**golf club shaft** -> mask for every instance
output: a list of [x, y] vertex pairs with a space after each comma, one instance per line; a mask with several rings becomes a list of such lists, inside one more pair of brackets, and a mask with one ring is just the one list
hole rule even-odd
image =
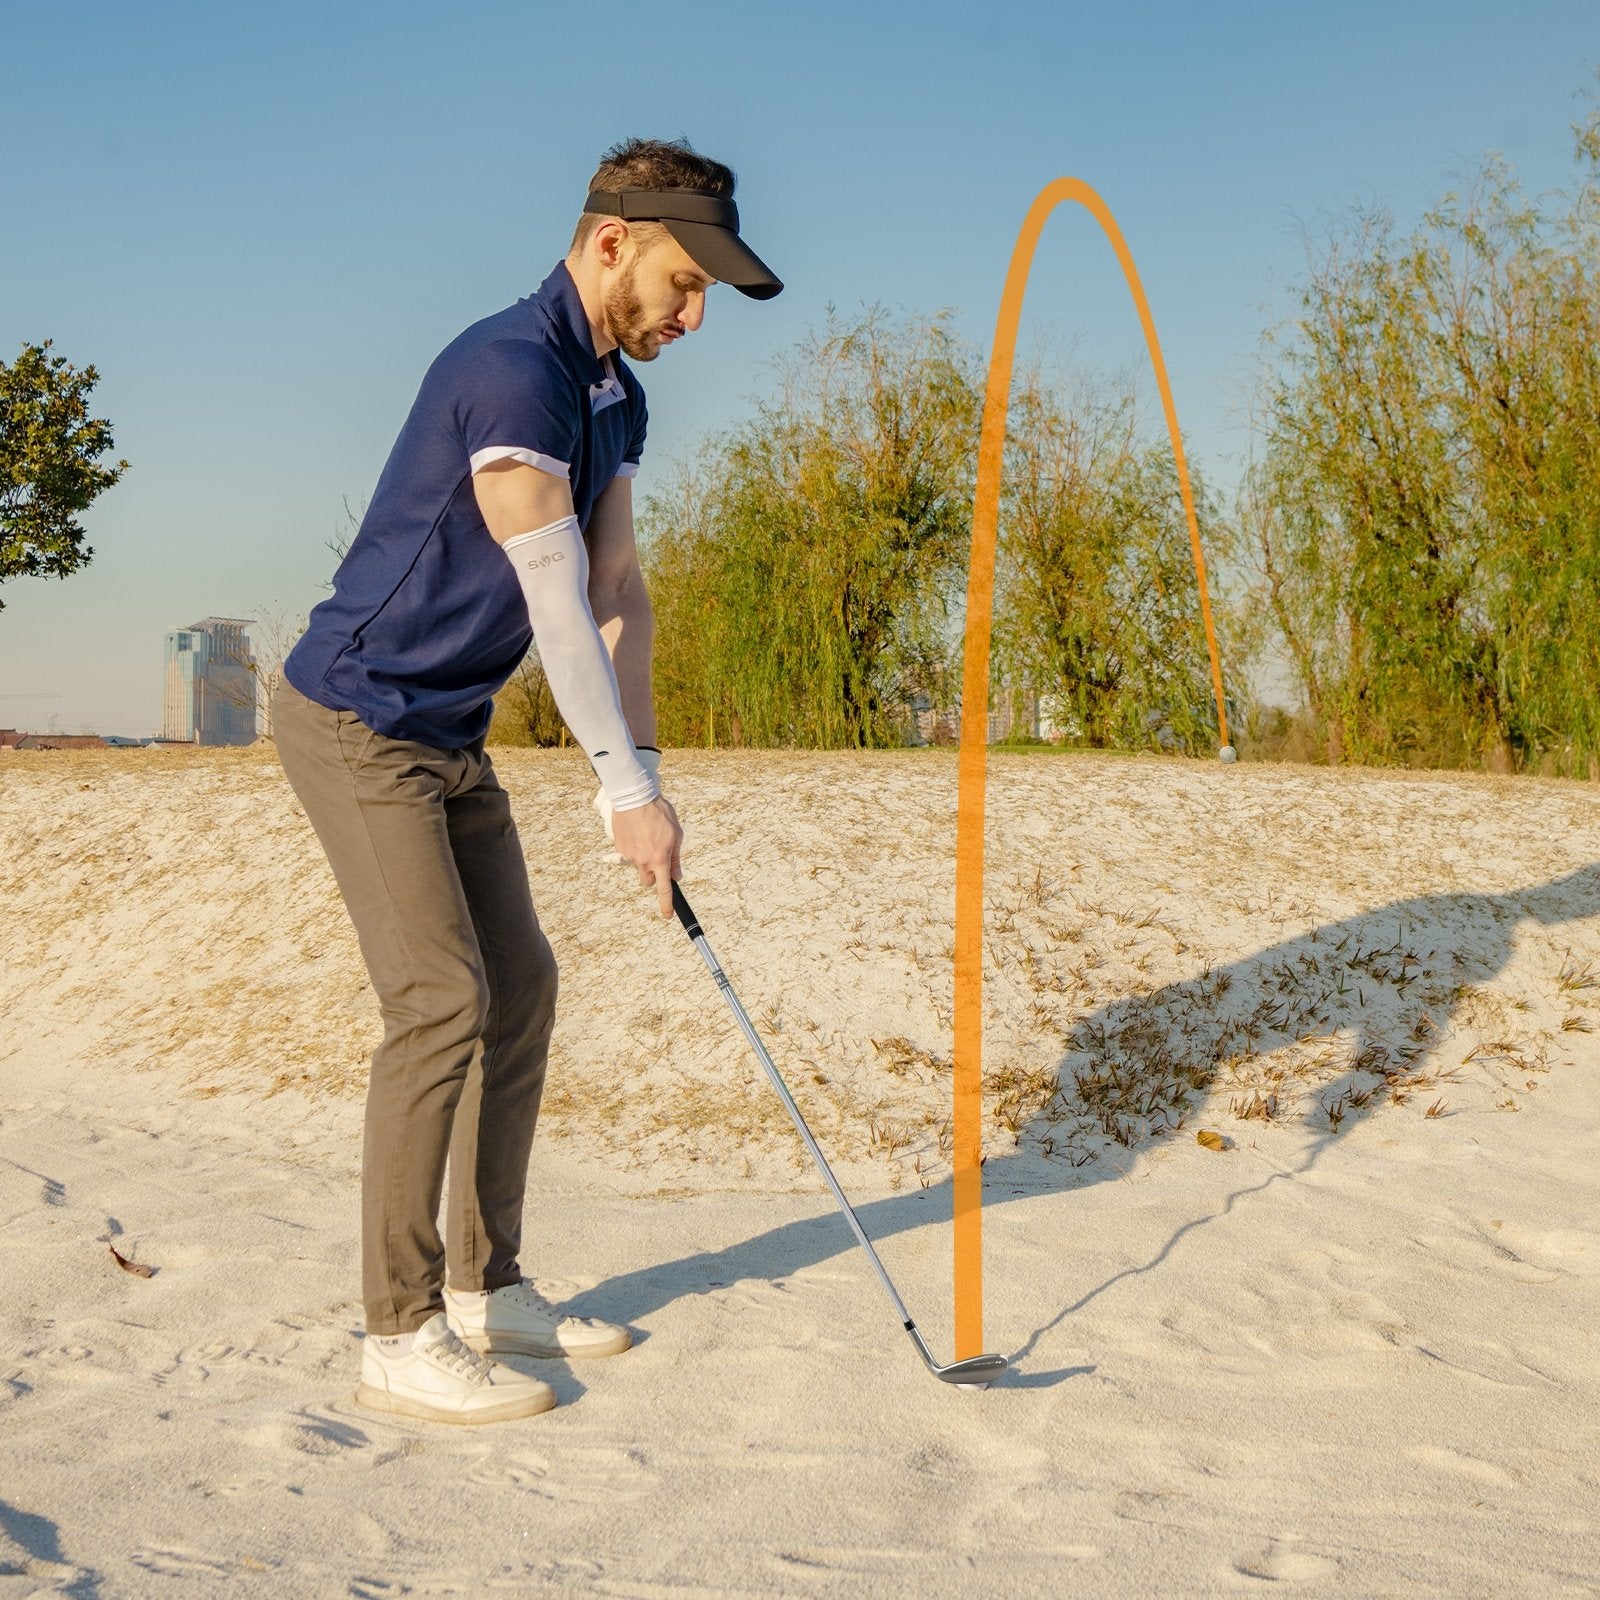
[[936, 1365], [876, 1251], [844, 1193], [793, 1098], [715, 956], [677, 882], [672, 883], [673, 905], [681, 922], [719, 986], [740, 1027], [758, 1057], [768, 1077], [870, 1262], [897, 1312], [906, 1331], [910, 1333], [925, 1362], [932, 1368]]

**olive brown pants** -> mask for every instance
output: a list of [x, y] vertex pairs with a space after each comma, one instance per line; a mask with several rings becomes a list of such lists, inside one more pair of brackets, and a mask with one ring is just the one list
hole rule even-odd
[[[325, 851], [353, 923], [385, 1028], [373, 1057], [366, 1104], [362, 1188], [362, 1286], [368, 1332], [385, 1335], [411, 1331], [441, 1309], [445, 1273], [454, 1289], [493, 1289], [518, 1281], [524, 1192], [555, 1012], [557, 964], [533, 911], [524, 860], [508, 802], [481, 742], [449, 751], [376, 733], [351, 712], [325, 709], [284, 681], [274, 699], [273, 731], [282, 767]], [[448, 1157], [450, 1179], [445, 1243], [437, 1222]]]

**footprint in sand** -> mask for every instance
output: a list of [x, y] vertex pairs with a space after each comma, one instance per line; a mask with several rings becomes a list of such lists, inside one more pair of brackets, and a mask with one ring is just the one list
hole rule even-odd
[[534, 1494], [547, 1499], [555, 1498], [548, 1481], [550, 1470], [549, 1463], [536, 1456], [523, 1455], [506, 1460], [489, 1463], [468, 1474], [468, 1482], [478, 1486], [492, 1488], [511, 1488]]
[[159, 1546], [144, 1548], [133, 1553], [131, 1559], [135, 1565], [163, 1577], [213, 1579], [225, 1578], [233, 1575], [236, 1570], [234, 1563], [205, 1556], [181, 1547]]
[[646, 1457], [638, 1450], [610, 1447], [585, 1447], [568, 1450], [546, 1464], [546, 1475], [541, 1483], [540, 1493], [554, 1501], [578, 1504], [602, 1504], [644, 1496], [656, 1488], [657, 1476], [649, 1467]]
[[279, 1477], [264, 1473], [255, 1473], [219, 1483], [204, 1491], [207, 1496], [218, 1495], [233, 1498], [247, 1495], [271, 1493], [280, 1491], [298, 1495], [302, 1492], [302, 1486]]
[[372, 1439], [359, 1428], [333, 1417], [307, 1409], [288, 1418], [276, 1419], [249, 1429], [242, 1436], [253, 1446], [280, 1455], [334, 1456], [371, 1447]]
[[[24, 1358], [49, 1370], [52, 1379], [79, 1385], [101, 1385], [119, 1380], [114, 1365], [120, 1352], [114, 1352], [108, 1357], [88, 1346], [80, 1344], [35, 1348], [21, 1352]], [[152, 1374], [156, 1382], [162, 1381], [160, 1374]]]
[[1226, 1322], [1186, 1304], [1160, 1317], [1161, 1326], [1185, 1343], [1221, 1358], [1262, 1354], [1277, 1357], [1335, 1356], [1376, 1351], [1399, 1342], [1405, 1326], [1396, 1311], [1364, 1286], [1369, 1267], [1353, 1268], [1348, 1251], [1332, 1248], [1287, 1253], [1259, 1264], [1240, 1285], [1239, 1294]]
[[222, 1342], [213, 1342], [179, 1350], [169, 1366], [151, 1375], [156, 1383], [164, 1385], [180, 1378], [186, 1382], [206, 1382], [214, 1372], [241, 1367], [273, 1369], [283, 1365], [281, 1359], [272, 1353], [249, 1346], [237, 1346]]
[[346, 1593], [355, 1600], [396, 1600], [412, 1592], [410, 1586], [401, 1581], [357, 1576], [350, 1581]]
[[605, 1574], [604, 1563], [585, 1557], [557, 1557], [544, 1562], [530, 1574], [547, 1584], [562, 1585], [561, 1593], [584, 1594], [592, 1591], [595, 1585]]
[[1117, 1491], [1112, 1502], [1112, 1513], [1123, 1520], [1176, 1529], [1186, 1529], [1196, 1526], [1198, 1513], [1191, 1498], [1176, 1490], [1129, 1490]]
[[69, 1365], [90, 1359], [94, 1354], [93, 1348], [80, 1344], [69, 1344], [60, 1346], [40, 1348], [24, 1352], [24, 1356], [52, 1365]]
[[273, 1369], [292, 1364], [301, 1367], [325, 1367], [333, 1360], [346, 1360], [348, 1337], [344, 1328], [329, 1320], [319, 1323], [308, 1317], [278, 1317], [263, 1329], [264, 1338], [247, 1344], [220, 1338], [179, 1349], [169, 1372], [181, 1369], [199, 1370], [203, 1376], [215, 1367], [244, 1367]]
[[722, 1305], [731, 1312], [764, 1311], [772, 1307], [777, 1296], [791, 1294], [791, 1286], [787, 1280], [754, 1280], [744, 1279], [732, 1284], [721, 1286], [713, 1290]]
[[[836, 1591], [841, 1574], [857, 1579], [872, 1576], [898, 1577], [911, 1569], [926, 1554], [924, 1550], [889, 1546], [877, 1547], [808, 1546], [790, 1550], [775, 1550], [765, 1557], [766, 1566], [791, 1581], [798, 1578], [826, 1584], [830, 1592]], [[1049, 1554], [1073, 1559], [1098, 1554], [1092, 1547], [1049, 1548]]]
[[1333, 1560], [1298, 1551], [1294, 1547], [1298, 1536], [1282, 1535], [1269, 1540], [1265, 1553], [1252, 1558], [1243, 1558], [1235, 1562], [1234, 1570], [1243, 1576], [1264, 1581], [1290, 1582], [1303, 1581], [1326, 1576], [1338, 1570], [1338, 1563]]
[[1585, 1277], [1600, 1275], [1600, 1233], [1574, 1230], [1539, 1230], [1495, 1225], [1492, 1231], [1483, 1235], [1495, 1248], [1503, 1260], [1530, 1268], [1537, 1272], [1564, 1276]]
[[250, 1345], [234, 1345], [220, 1340], [188, 1348], [179, 1352], [177, 1359], [181, 1365], [194, 1364], [204, 1367], [241, 1364], [268, 1367], [277, 1367], [283, 1365], [283, 1356], [293, 1349], [298, 1340], [291, 1340], [281, 1353]]
[[1406, 1451], [1407, 1458], [1423, 1465], [1464, 1477], [1480, 1483], [1501, 1487], [1513, 1486], [1517, 1480], [1515, 1475], [1490, 1462], [1447, 1447], [1415, 1447]]

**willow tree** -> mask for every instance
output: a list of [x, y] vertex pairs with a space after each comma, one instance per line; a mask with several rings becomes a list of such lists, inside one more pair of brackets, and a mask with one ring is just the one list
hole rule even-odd
[[949, 649], [948, 618], [963, 573], [968, 540], [979, 400], [972, 359], [943, 318], [895, 323], [874, 310], [847, 324], [832, 319], [779, 366], [777, 391], [641, 507], [642, 549], [657, 618], [657, 696], [662, 735], [667, 742], [862, 748], [904, 742], [912, 699], [938, 674]]
[[1577, 131], [1581, 176], [1564, 213], [1550, 220], [1521, 202], [1512, 185], [1498, 181], [1482, 203], [1454, 205], [1442, 218], [1460, 241], [1443, 310], [1442, 362], [1459, 394], [1460, 429], [1480, 528], [1480, 567], [1475, 602], [1496, 648], [1496, 690], [1509, 758], [1518, 765], [1600, 778], [1600, 180], [1599, 112]]
[[1449, 195], [1406, 237], [1383, 212], [1360, 214], [1315, 253], [1265, 398], [1265, 450], [1248, 480], [1246, 516], [1257, 558], [1260, 599], [1275, 621], [1332, 759], [1506, 768], [1538, 764], [1583, 773], [1600, 761], [1595, 685], [1600, 667], [1600, 385], [1600, 193], [1600, 119], [1578, 128], [1579, 180], [1557, 211], [1526, 199], [1505, 166], [1490, 160], [1465, 195]]
[[[1070, 740], [1098, 748], [1150, 746], [1194, 748], [1215, 742], [1215, 723], [1198, 589], [1171, 445], [1145, 430], [1131, 389], [1113, 393], [1080, 377], [1052, 385], [1037, 365], [1019, 379], [1010, 409], [997, 575], [995, 644], [997, 664], [1007, 682], [1036, 690]], [[1196, 474], [1197, 510], [1208, 552], [1224, 554], [1225, 533]]]

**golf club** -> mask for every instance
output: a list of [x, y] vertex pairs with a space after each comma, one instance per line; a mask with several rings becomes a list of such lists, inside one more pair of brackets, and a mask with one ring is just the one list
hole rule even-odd
[[715, 956], [679, 884], [672, 883], [673, 904], [679, 920], [713, 976], [807, 1148], [831, 1190], [928, 1370], [944, 1382], [965, 1388], [984, 1389], [1007, 1368], [1005, 1357], [986, 1353], [941, 1366], [934, 1359], [790, 1093]]

